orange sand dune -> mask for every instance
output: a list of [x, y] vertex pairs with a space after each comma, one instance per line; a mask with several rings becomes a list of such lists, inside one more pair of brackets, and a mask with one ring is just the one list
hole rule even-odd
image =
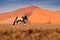
[[40, 9], [41, 8], [36, 8], [32, 13], [32, 14], [29, 19], [30, 22], [33, 23], [50, 23], [48, 22], [55, 24], [60, 24], [60, 13], [56, 13], [52, 11], [48, 10]]
[[31, 15], [29, 17], [28, 21], [31, 23], [47, 23], [56, 24], [60, 24], [60, 11], [53, 11], [44, 9], [34, 6], [29, 6], [31, 7], [23, 8], [10, 12], [8, 12], [0, 14], [0, 24], [9, 24], [13, 23], [14, 20], [16, 16], [22, 16], [27, 13], [31, 13]]

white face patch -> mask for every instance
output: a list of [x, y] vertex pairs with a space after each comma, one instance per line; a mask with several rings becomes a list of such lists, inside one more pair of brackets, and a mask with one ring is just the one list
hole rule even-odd
[[19, 17], [18, 16], [17, 20], [23, 20], [23, 18]]

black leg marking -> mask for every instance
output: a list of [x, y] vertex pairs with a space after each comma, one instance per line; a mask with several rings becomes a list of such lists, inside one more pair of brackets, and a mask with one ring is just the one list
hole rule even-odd
[[25, 23], [27, 22], [23, 21], [24, 25], [27, 25]]
[[22, 20], [17, 20], [17, 24], [19, 21], [22, 22], [20, 21]]
[[25, 25], [25, 23], [27, 22], [23, 21]]
[[17, 23], [19, 22], [18, 20]]

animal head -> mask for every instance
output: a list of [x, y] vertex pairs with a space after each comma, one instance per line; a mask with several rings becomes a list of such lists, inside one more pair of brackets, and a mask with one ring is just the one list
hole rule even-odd
[[28, 17], [32, 14], [28, 13], [26, 14], [24, 15]]

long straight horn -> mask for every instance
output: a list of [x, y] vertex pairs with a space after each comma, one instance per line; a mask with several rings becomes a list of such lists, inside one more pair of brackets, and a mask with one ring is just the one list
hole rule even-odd
[[30, 16], [29, 12], [28, 14], [25, 15]]
[[32, 15], [32, 11], [31, 10], [28, 14], [28, 16]]

